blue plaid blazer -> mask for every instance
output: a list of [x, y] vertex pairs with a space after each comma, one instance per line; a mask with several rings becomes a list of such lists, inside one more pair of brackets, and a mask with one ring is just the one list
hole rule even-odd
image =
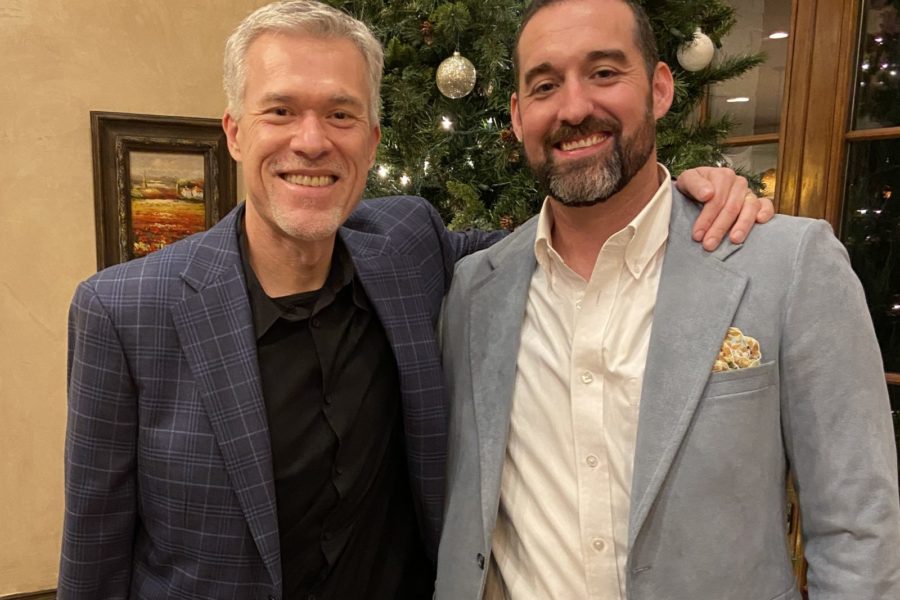
[[[78, 286], [70, 311], [68, 372], [69, 394], [65, 477], [66, 505], [59, 582], [59, 598], [109, 599], [114, 598], [280, 598], [282, 577], [270, 442], [260, 383], [251, 313], [236, 237], [243, 206], [239, 206], [212, 228], [143, 258], [106, 269]], [[447, 232], [435, 210], [421, 198], [395, 197], [363, 202], [340, 231], [362, 283], [387, 333], [399, 371], [408, 468], [423, 535], [433, 557], [436, 553], [443, 507], [447, 409], [435, 330], [441, 304], [457, 259], [494, 241], [498, 234]]]

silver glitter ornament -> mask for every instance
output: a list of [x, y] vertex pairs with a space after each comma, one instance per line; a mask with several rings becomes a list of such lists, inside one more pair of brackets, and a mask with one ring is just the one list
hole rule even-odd
[[464, 57], [457, 51], [450, 57], [444, 60], [437, 69], [436, 78], [437, 87], [442, 94], [452, 99], [458, 99], [467, 95], [473, 90], [476, 80], [476, 70], [471, 61]]

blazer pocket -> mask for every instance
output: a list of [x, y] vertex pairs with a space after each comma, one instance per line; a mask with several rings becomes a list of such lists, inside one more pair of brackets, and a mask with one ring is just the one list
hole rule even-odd
[[702, 397], [711, 398], [722, 398], [747, 394], [759, 391], [775, 385], [776, 381], [776, 362], [773, 360], [754, 367], [732, 371], [718, 372], [711, 373]]

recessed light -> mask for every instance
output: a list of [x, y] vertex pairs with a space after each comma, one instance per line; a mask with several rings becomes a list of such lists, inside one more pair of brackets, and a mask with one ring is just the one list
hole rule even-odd
[[746, 97], [732, 97], [734, 98], [729, 98], [725, 101], [728, 103], [745, 103], [750, 102], [750, 98]]
[[777, 31], [772, 33], [768, 36], [768, 38], [773, 40], [777, 40], [784, 39], [789, 37], [789, 33], [782, 31]]

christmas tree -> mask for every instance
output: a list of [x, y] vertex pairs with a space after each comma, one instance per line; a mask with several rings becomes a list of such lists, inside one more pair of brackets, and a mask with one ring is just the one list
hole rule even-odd
[[[370, 175], [366, 195], [414, 194], [430, 199], [452, 228], [512, 228], [538, 211], [542, 198], [529, 172], [520, 147], [510, 127], [509, 96], [514, 87], [511, 53], [525, 0], [325, 0], [369, 24], [385, 46], [385, 74], [382, 89], [382, 140], [375, 168]], [[674, 106], [658, 126], [658, 157], [675, 174], [693, 166], [720, 163], [723, 158], [719, 144], [732, 125], [726, 117], [699, 122], [695, 115], [708, 85], [736, 77], [763, 61], [760, 55], [721, 58], [712, 66], [696, 72], [688, 72], [677, 63], [676, 52], [683, 44], [691, 42], [698, 27], [717, 45], [734, 24], [734, 10], [720, 0], [643, 0], [653, 23], [662, 59], [672, 67], [677, 82]], [[464, 57], [478, 73], [472, 91], [456, 99], [444, 95], [436, 84], [436, 78], [452, 87], [465, 87], [466, 76], [471, 74], [459, 60]], [[438, 68], [448, 58], [454, 68], [438, 77]]]

